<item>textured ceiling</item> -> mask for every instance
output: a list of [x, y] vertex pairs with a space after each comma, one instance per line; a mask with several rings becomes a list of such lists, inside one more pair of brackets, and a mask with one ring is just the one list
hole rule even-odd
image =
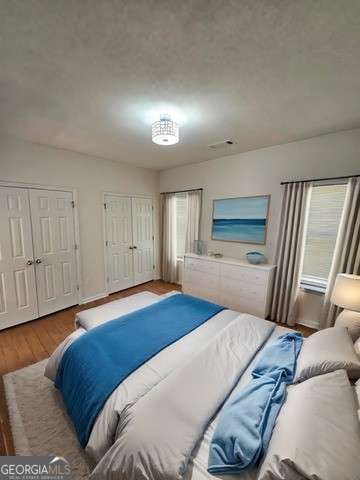
[[[205, 160], [223, 155], [306, 138], [321, 134], [360, 126], [360, 0], [126, 0], [0, 0], [0, 131], [37, 143], [59, 147], [101, 157], [158, 169]], [[160, 147], [151, 143], [150, 122], [160, 112], [174, 114], [182, 123], [180, 144], [172, 147]], [[213, 152], [206, 146], [228, 138], [234, 138], [238, 143], [225, 151]]]

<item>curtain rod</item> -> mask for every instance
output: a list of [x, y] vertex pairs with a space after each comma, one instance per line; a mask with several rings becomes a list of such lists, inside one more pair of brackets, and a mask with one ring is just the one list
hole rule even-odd
[[166, 192], [161, 192], [161, 196], [163, 194], [169, 194], [184, 193], [196, 191], [203, 191], [203, 188], [199, 188], [195, 189], [192, 189], [176, 191]]
[[279, 184], [282, 185], [297, 183], [313, 182], [326, 181], [334, 180], [347, 179], [356, 177], [360, 177], [360, 174], [355, 174], [357, 175], [340, 176], [336, 177], [320, 178], [310, 179], [304, 180], [284, 181]]

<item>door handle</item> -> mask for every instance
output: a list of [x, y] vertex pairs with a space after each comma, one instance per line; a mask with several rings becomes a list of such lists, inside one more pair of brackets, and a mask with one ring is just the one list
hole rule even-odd
[[34, 261], [29, 259], [26, 263], [28, 263], [26, 264], [30, 266], [33, 265]]
[[133, 246], [133, 249], [137, 249], [137, 246]]
[[41, 264], [42, 262], [43, 261], [39, 258], [37, 259], [36, 259], [35, 263], [37, 264]]
[[129, 249], [131, 250], [135, 247], [130, 246], [129, 245]]

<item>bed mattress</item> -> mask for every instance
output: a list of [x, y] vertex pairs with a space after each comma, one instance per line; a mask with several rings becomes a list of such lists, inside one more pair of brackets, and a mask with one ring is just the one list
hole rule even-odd
[[77, 327], [82, 327], [89, 330], [106, 322], [120, 317], [121, 316], [129, 313], [135, 310], [143, 308], [159, 301], [159, 297], [164, 298], [179, 293], [176, 290], [160, 296], [154, 293], [146, 291], [134, 295], [106, 303], [106, 304], [91, 308], [77, 313], [75, 319], [75, 323]]

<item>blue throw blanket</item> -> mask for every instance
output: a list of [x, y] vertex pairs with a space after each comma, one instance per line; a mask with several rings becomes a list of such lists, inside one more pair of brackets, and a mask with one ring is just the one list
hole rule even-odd
[[224, 309], [224, 307], [184, 294], [179, 294], [167, 298], [157, 303], [108, 322], [88, 332], [77, 339], [65, 352], [59, 366], [55, 383], [56, 387], [60, 389], [68, 413], [73, 423], [81, 444], [84, 448], [87, 443], [94, 423], [106, 400], [119, 384], [134, 371], [152, 357], [165, 348], [198, 327], [216, 314]]
[[264, 349], [262, 354], [252, 373], [252, 381], [233, 398], [224, 408], [221, 414], [211, 442], [209, 455], [208, 470], [211, 474], [237, 474], [247, 468], [255, 466], [262, 454], [266, 449], [278, 414], [285, 399], [286, 391], [286, 385], [292, 382], [296, 366], [296, 359], [301, 347], [303, 339], [301, 334], [295, 332], [282, 335]]

